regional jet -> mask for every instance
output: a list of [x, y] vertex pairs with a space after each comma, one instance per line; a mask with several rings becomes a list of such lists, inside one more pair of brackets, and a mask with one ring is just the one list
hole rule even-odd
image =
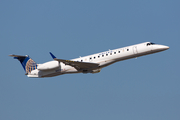
[[69, 60], [61, 59], [56, 58], [50, 51], [50, 54], [53, 59], [53, 60], [42, 64], [38, 64], [31, 59], [28, 55], [24, 56], [18, 55], [8, 55], [12, 57], [13, 57], [18, 60], [19, 60], [23, 67], [28, 77], [38, 78], [51, 77], [59, 75], [75, 73], [98, 73], [102, 70], [101, 69], [112, 64], [116, 62], [133, 58], [136, 58], [142, 56], [159, 52], [169, 49], [169, 47], [164, 45], [161, 45], [150, 42], [146, 42], [134, 45], [116, 49], [106, 51], [95, 54], [90, 55]]

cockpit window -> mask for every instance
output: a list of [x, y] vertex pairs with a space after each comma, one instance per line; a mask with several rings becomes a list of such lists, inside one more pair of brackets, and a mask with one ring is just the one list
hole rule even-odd
[[149, 43], [147, 43], [147, 46], [152, 45]]
[[152, 43], [147, 43], [147, 47], [148, 46], [156, 44], [154, 43], [150, 42]]
[[154, 45], [155, 43], [150, 42], [152, 43], [149, 44]]

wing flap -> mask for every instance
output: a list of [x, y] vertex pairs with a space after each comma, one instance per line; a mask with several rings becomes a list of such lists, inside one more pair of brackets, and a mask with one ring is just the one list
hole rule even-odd
[[93, 63], [84, 62], [80, 62], [68, 60], [66, 60], [54, 58], [54, 60], [64, 63], [65, 65], [69, 65], [77, 69], [78, 70], [87, 70], [91, 69], [96, 68], [100, 65], [99, 64]]

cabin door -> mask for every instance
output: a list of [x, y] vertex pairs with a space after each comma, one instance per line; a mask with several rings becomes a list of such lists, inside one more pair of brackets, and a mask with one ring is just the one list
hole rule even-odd
[[136, 54], [138, 53], [137, 48], [137, 46], [133, 46], [133, 53]]

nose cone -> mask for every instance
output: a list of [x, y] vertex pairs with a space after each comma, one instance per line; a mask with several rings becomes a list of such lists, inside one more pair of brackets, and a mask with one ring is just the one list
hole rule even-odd
[[169, 49], [169, 46], [161, 45], [155, 45], [154, 47], [153, 45], [153, 50], [158, 51], [163, 51]]
[[170, 46], [160, 45], [160, 49], [162, 50], [166, 50], [170, 48], [168, 47]]

